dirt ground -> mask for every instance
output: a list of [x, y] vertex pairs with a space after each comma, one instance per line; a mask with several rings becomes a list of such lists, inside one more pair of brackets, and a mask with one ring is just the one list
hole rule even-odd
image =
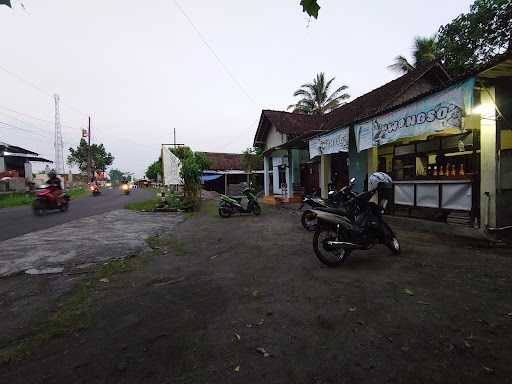
[[411, 228], [395, 227], [404, 248], [401, 256], [392, 256], [386, 248], [379, 246], [367, 252], [355, 252], [342, 268], [330, 269], [319, 263], [312, 250], [312, 235], [301, 228], [298, 214], [290, 209], [265, 207], [261, 217], [243, 216], [221, 219], [215, 216], [215, 207], [208, 203], [201, 212], [190, 216], [170, 233], [151, 240], [152, 252], [76, 275], [44, 276], [17, 276], [0, 280], [0, 329], [1, 383], [312, 383], [512, 383], [512, 261], [510, 249], [488, 249], [457, 238], [420, 233]]

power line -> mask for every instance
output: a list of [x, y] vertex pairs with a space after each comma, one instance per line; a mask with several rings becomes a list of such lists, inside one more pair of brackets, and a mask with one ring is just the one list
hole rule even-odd
[[228, 67], [222, 60], [212, 47], [208, 42], [205, 37], [200, 30], [199, 30], [180, 4], [179, 4], [177, 0], [173, 0], [176, 7], [189, 23], [197, 34], [202, 42], [212, 54], [227, 74], [232, 80], [239, 88], [244, 94], [255, 106], [259, 107], [259, 105], [250, 95], [247, 91], [237, 79]]
[[[4, 112], [5, 111], [0, 111], [0, 114], [16, 120], [22, 123], [32, 125], [30, 126], [38, 127], [36, 123], [21, 119], [13, 114]], [[29, 115], [17, 112], [13, 111], [15, 110], [11, 110], [13, 113], [17, 113], [22, 116], [26, 116], [31, 118], [35, 120], [41, 121], [41, 123], [44, 123], [49, 125], [53, 125], [53, 122], [49, 120], [41, 119], [34, 117], [32, 117]], [[71, 131], [71, 129], [74, 131], [78, 129], [78, 128], [67, 126]], [[7, 110], [10, 110], [9, 109], [1, 107], [0, 105], [0, 108]]]
[[258, 123], [259, 119], [259, 118], [254, 121], [248, 126], [239, 134], [233, 139], [229, 141], [222, 145], [222, 147], [226, 147], [226, 146], [230, 145], [240, 139], [241, 135], [240, 137], [241, 134], [246, 132], [250, 129], [256, 124]]
[[[0, 65], [0, 70], [1, 70], [7, 74], [28, 86], [42, 94], [49, 97], [53, 98], [53, 93], [50, 92], [40, 87], [33, 82], [29, 80], [26, 79], [20, 75]], [[88, 116], [88, 114], [84, 112], [72, 105], [68, 103], [65, 103], [69, 109], [72, 109], [81, 114], [85, 116]]]

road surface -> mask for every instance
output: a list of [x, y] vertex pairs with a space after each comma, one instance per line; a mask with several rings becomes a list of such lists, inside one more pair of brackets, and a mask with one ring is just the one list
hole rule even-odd
[[69, 210], [63, 213], [58, 211], [51, 211], [47, 216], [37, 217], [33, 214], [30, 206], [0, 209], [0, 241], [47, 228], [82, 218], [103, 213], [122, 208], [129, 202], [146, 200], [156, 195], [155, 192], [149, 189], [135, 189], [128, 196], [122, 195], [119, 189], [116, 188], [108, 190], [103, 190], [101, 195], [94, 197], [91, 195], [74, 199], [71, 200]]

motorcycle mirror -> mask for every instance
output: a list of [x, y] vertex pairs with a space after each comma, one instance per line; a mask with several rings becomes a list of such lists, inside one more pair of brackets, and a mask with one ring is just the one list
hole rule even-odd
[[350, 182], [350, 185], [354, 185], [356, 181], [356, 178], [354, 177], [352, 177], [349, 182]]
[[332, 190], [328, 192], [328, 196], [329, 195], [331, 196], [335, 194], [335, 191]]

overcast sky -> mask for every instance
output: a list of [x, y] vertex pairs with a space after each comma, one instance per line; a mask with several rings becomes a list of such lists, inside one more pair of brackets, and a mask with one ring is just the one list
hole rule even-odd
[[[41, 93], [0, 69], [0, 121], [11, 125], [0, 124], [0, 141], [25, 147], [53, 160], [53, 93], [60, 94], [66, 156], [68, 147], [77, 145], [80, 139], [80, 127], [86, 127], [88, 113], [92, 116], [93, 142], [103, 142], [116, 158], [114, 167], [142, 176], [147, 165], [158, 157], [161, 143], [172, 142], [172, 128], [177, 129], [177, 140], [201, 151], [238, 152], [251, 145], [261, 108], [283, 110], [293, 102], [292, 92], [321, 71], [336, 78], [336, 85], [348, 84], [352, 99], [393, 79], [396, 75], [386, 68], [397, 54], [409, 54], [414, 35], [429, 35], [461, 13], [469, 11], [470, 0], [402, 0], [396, 1], [318, 0], [322, 7], [318, 20], [306, 18], [296, 0], [176, 0], [223, 64], [219, 62], [172, 0], [23, 0], [26, 12], [13, 0], [14, 10], [0, 5], [0, 66], [35, 84]], [[9, 109], [47, 120], [46, 122], [13, 112]]]

